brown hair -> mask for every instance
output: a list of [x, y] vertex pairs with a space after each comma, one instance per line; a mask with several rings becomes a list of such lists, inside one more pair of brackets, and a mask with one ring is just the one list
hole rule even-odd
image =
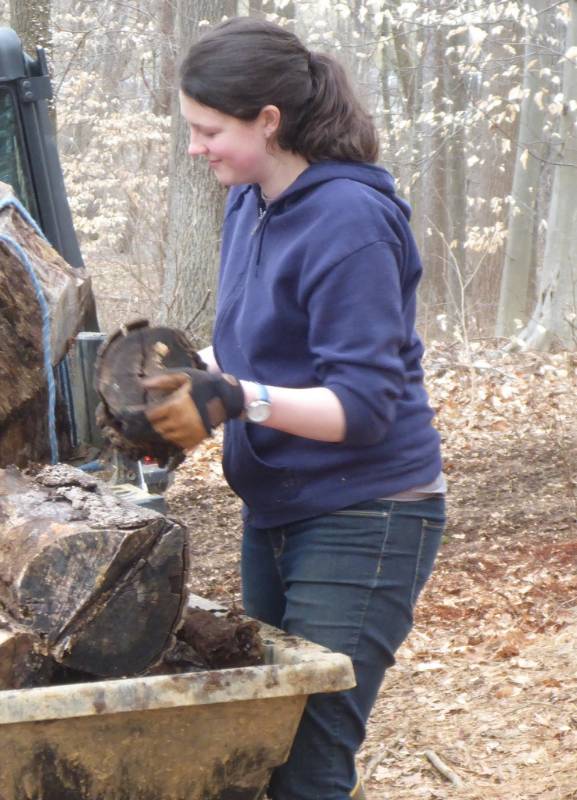
[[180, 87], [184, 94], [202, 104], [245, 121], [254, 120], [265, 105], [274, 104], [281, 110], [281, 121], [277, 136], [278, 145], [283, 149], [299, 153], [311, 162], [330, 159], [375, 163], [378, 157], [378, 137], [372, 119], [356, 98], [345, 71], [335, 59], [323, 53], [309, 51], [293, 33], [272, 23], [248, 17], [236, 17], [218, 25], [192, 45], [180, 66]]

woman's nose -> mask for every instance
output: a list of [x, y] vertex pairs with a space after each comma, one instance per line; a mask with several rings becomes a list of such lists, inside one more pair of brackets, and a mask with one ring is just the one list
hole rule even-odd
[[203, 155], [207, 153], [207, 149], [205, 145], [198, 141], [195, 137], [191, 135], [189, 142], [188, 149], [188, 155], [193, 156]]

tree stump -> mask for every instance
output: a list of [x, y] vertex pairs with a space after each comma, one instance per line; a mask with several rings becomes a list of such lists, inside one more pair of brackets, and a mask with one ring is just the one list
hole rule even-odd
[[28, 647], [69, 668], [105, 678], [141, 674], [161, 660], [165, 650], [173, 645], [173, 635], [180, 622], [185, 601], [188, 566], [185, 528], [153, 511], [129, 504], [103, 489], [98, 481], [71, 467], [60, 465], [43, 469], [34, 479], [26, 478], [15, 469], [0, 470], [0, 610], [16, 623], [18, 633], [27, 632], [35, 637], [34, 642], [13, 639], [12, 653]]
[[[0, 240], [0, 385], [11, 389], [0, 393], [0, 466], [12, 465], [25, 466], [31, 461], [46, 462], [49, 451], [47, 428], [47, 402], [46, 379], [44, 372], [41, 311], [31, 278], [18, 257], [5, 242]], [[50, 309], [52, 362], [55, 366], [66, 353], [70, 342], [80, 329], [84, 318], [90, 311], [94, 303], [88, 276], [84, 270], [70, 267], [45, 240], [34, 231], [14, 208], [8, 207], [0, 211], [0, 235], [10, 237], [27, 253]], [[0, 182], [0, 201], [12, 193], [9, 186]], [[63, 407], [60, 415], [64, 422], [65, 416]]]

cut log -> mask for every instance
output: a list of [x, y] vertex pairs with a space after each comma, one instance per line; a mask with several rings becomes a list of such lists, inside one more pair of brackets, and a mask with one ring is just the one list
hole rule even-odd
[[224, 617], [203, 609], [187, 609], [183, 623], [177, 635], [180, 643], [185, 643], [197, 656], [202, 664], [211, 669], [218, 669], [251, 666], [262, 663], [264, 656], [264, 646], [259, 633], [259, 623], [255, 620], [244, 617], [239, 609], [233, 608]]
[[161, 659], [164, 651], [174, 643], [173, 634], [180, 622], [185, 600], [188, 566], [185, 530], [178, 524], [151, 510], [125, 503], [103, 487], [98, 481], [71, 467], [60, 465], [45, 468], [33, 479], [25, 477], [15, 469], [0, 470], [0, 607], [20, 625], [41, 639], [45, 652], [65, 667], [102, 677], [140, 674]]
[[53, 673], [53, 661], [44, 654], [41, 640], [32, 633], [8, 618], [6, 615], [0, 614], [0, 690], [11, 689], [30, 688], [49, 684]]
[[[43, 462], [48, 461], [49, 445], [47, 430], [47, 396], [43, 357], [41, 309], [30, 275], [10, 246], [0, 239], [0, 385], [11, 389], [0, 393], [0, 467], [12, 464], [23, 466], [32, 461]], [[83, 319], [91, 314], [94, 302], [88, 276], [84, 270], [70, 267], [45, 240], [34, 231], [14, 207], [6, 207], [0, 213], [0, 236], [7, 236], [21, 247], [29, 258], [50, 310], [52, 363], [57, 364], [66, 353], [70, 342], [81, 327]], [[10, 187], [0, 182], [0, 201], [12, 194]], [[60, 408], [61, 426], [64, 430], [65, 411]], [[61, 430], [61, 440], [64, 445], [65, 437]]]
[[147, 406], [163, 399], [165, 395], [156, 391], [146, 390], [141, 382], [143, 378], [152, 377], [173, 369], [206, 369], [206, 366], [183, 332], [167, 327], [150, 327], [146, 320], [135, 320], [123, 326], [105, 341], [98, 352], [95, 381], [95, 385], [102, 402], [97, 414], [97, 420], [107, 440], [134, 460], [150, 455], [174, 469], [184, 458], [184, 452], [175, 445], [162, 438], [151, 426], [144, 413]]

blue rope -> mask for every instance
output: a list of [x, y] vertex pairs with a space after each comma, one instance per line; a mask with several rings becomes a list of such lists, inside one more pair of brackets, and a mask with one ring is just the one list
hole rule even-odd
[[[42, 336], [44, 369], [48, 390], [48, 426], [51, 456], [51, 463], [56, 464], [59, 459], [58, 443], [56, 432], [56, 389], [52, 364], [51, 329], [50, 311], [41, 285], [35, 273], [34, 268], [28, 256], [22, 247], [11, 237], [0, 233], [0, 239], [13, 251], [27, 271], [31, 279], [41, 311], [42, 319]], [[45, 235], [26, 209], [15, 197], [9, 196], [0, 201], [0, 211], [8, 207], [14, 207], [24, 219], [42, 238], [46, 239]]]

